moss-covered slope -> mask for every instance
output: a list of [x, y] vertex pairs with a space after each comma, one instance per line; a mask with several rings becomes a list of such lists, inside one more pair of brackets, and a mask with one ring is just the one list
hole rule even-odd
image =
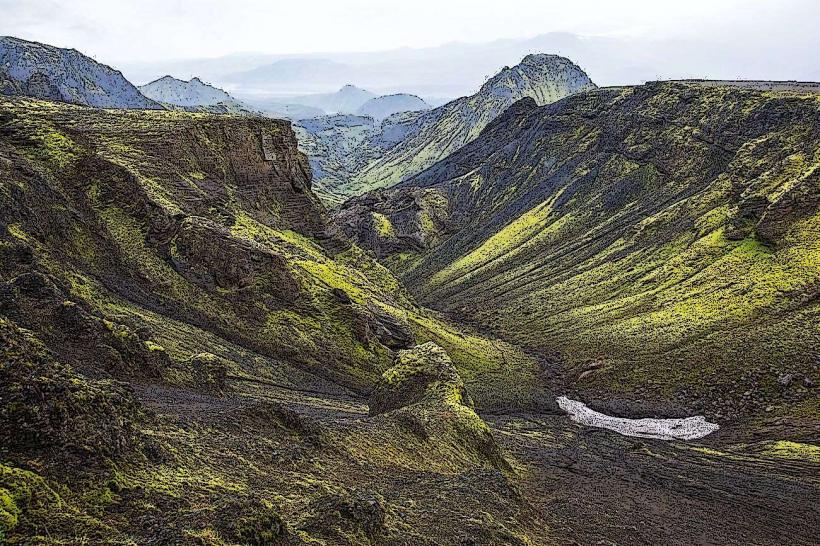
[[[432, 339], [452, 350], [457, 363], [464, 365], [467, 379], [489, 374], [504, 382], [506, 367], [518, 366], [533, 387], [537, 370], [533, 360], [484, 338], [467, 335], [415, 306], [390, 272], [350, 244], [327, 233], [324, 209], [311, 190], [310, 169], [287, 122], [260, 118], [214, 116], [176, 112], [137, 112], [103, 111], [18, 98], [0, 102], [0, 276], [4, 314], [42, 335], [49, 347], [91, 375], [137, 376], [174, 381], [193, 381], [198, 355], [209, 354], [223, 360], [229, 374], [274, 379], [287, 384], [325, 380], [365, 392], [390, 364], [389, 350]], [[82, 357], [97, 353], [96, 363]]]
[[382, 256], [423, 302], [460, 316], [530, 348], [561, 356], [570, 388], [641, 393], [704, 405], [714, 412], [777, 411], [810, 412], [816, 405], [820, 254], [818, 195], [820, 181], [820, 101], [817, 96], [681, 84], [654, 84], [632, 88], [604, 89], [576, 95], [543, 108], [522, 100], [488, 127], [479, 139], [395, 189], [369, 194], [348, 203], [335, 220], [345, 231]]

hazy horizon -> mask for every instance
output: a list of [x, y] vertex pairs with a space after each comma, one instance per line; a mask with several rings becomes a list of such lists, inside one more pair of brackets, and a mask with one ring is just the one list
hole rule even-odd
[[[168, 74], [183, 79], [198, 77], [239, 94], [279, 95], [326, 92], [350, 83], [378, 92], [412, 92], [422, 95], [451, 97], [472, 92], [487, 78], [506, 65], [516, 64], [526, 53], [559, 53], [578, 63], [598, 85], [640, 84], [648, 80], [696, 77], [820, 81], [820, 67], [813, 56], [820, 43], [814, 24], [820, 17], [820, 5], [806, 0], [756, 2], [695, 0], [666, 6], [644, 0], [617, 2], [585, 0], [569, 5], [553, 2], [519, 2], [514, 9], [497, 3], [456, 1], [445, 3], [424, 0], [413, 4], [356, 0], [330, 3], [310, 0], [294, 5], [250, 0], [194, 2], [184, 0], [105, 3], [97, 0], [81, 0], [65, 6], [52, 0], [0, 0], [5, 17], [0, 22], [0, 34], [76, 49], [118, 69], [138, 85]], [[271, 78], [246, 73], [288, 58], [322, 61], [273, 66]], [[282, 77], [283, 67], [292, 72]]]

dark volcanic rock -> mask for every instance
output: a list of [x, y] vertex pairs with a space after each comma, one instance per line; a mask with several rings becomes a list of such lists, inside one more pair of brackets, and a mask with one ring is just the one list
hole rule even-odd
[[0, 455], [4, 459], [24, 460], [31, 456], [44, 456], [48, 462], [63, 461], [72, 457], [98, 462], [107, 457], [123, 455], [141, 446], [137, 423], [141, 418], [141, 409], [129, 388], [122, 384], [109, 381], [91, 381], [79, 376], [68, 367], [56, 361], [36, 337], [7, 320], [0, 318]]

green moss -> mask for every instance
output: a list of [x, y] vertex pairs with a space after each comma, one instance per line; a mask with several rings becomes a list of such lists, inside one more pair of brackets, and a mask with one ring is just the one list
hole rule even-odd
[[21, 511], [12, 496], [10, 491], [0, 487], [0, 540], [2, 540], [8, 532], [12, 530], [17, 525]]
[[165, 348], [160, 345], [152, 341], [149, 340], [144, 342], [144, 344], [149, 351], [152, 352], [165, 352]]
[[396, 233], [394, 227], [389, 219], [383, 214], [374, 212], [371, 213], [371, 217], [375, 231], [379, 234], [380, 237], [385, 238], [395, 237]]
[[783, 441], [773, 442], [767, 445], [764, 452], [768, 455], [774, 457], [788, 459], [794, 459], [804, 461], [809, 461], [815, 463], [820, 463], [820, 446], [811, 444], [788, 441]]

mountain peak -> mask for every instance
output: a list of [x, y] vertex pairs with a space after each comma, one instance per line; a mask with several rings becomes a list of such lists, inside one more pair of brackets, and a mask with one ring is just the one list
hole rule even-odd
[[574, 92], [589, 90], [597, 87], [583, 70], [567, 58], [552, 54], [539, 53], [526, 55], [519, 64], [512, 67], [505, 67], [483, 85], [478, 94], [483, 95], [506, 96], [514, 96], [513, 102], [524, 96], [530, 96], [540, 105], [555, 101], [559, 98], [555, 94], [556, 86], [566, 87]]
[[194, 77], [187, 81], [167, 75], [138, 88], [144, 95], [152, 99], [163, 103], [186, 107], [207, 106], [234, 100], [228, 93], [223, 90], [203, 82], [198, 77]]
[[120, 72], [89, 57], [74, 49], [62, 48], [9, 36], [0, 37], [0, 95], [21, 95], [50, 100], [75, 103], [93, 107], [145, 109], [162, 109], [159, 105], [142, 95]]

